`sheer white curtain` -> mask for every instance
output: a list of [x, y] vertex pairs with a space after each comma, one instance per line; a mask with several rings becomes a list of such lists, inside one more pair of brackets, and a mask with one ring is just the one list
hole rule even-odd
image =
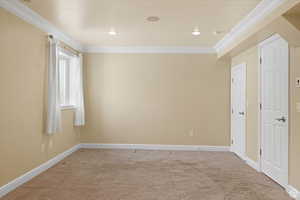
[[72, 99], [74, 100], [75, 106], [75, 116], [74, 125], [77, 126], [81, 126], [85, 125], [85, 116], [84, 101], [83, 82], [83, 71], [82, 54], [78, 54], [80, 55], [72, 59], [72, 63], [71, 67], [73, 71], [74, 70], [72, 74], [73, 78], [72, 85], [73, 95]]
[[49, 134], [53, 134], [57, 132], [61, 131], [61, 115], [60, 100], [60, 96], [59, 75], [59, 67], [58, 58], [59, 50], [58, 43], [59, 42], [54, 39], [49, 39], [50, 43], [49, 55], [48, 74], [48, 102], [47, 123], [47, 133]]

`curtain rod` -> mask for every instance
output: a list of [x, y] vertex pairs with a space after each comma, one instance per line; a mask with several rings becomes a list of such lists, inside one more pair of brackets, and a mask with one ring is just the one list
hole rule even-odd
[[[77, 56], [81, 55], [80, 54], [80, 52], [71, 47], [65, 43], [59, 40], [59, 46], [64, 49], [64, 50], [69, 51]], [[54, 39], [54, 36], [50, 34], [49, 36], [48, 34], [48, 38], [50, 39]]]

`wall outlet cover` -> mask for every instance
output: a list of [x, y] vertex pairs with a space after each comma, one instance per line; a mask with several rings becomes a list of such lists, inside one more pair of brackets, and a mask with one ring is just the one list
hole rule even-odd
[[297, 88], [300, 88], [300, 77], [297, 77], [296, 79], [296, 83], [295, 83]]

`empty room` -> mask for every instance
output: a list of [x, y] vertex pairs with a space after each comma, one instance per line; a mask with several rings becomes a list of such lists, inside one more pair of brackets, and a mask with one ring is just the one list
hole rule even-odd
[[300, 200], [300, 0], [71, 0], [0, 0], [0, 200]]

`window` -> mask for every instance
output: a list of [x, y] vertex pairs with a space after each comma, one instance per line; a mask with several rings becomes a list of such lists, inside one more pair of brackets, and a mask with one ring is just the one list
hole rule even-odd
[[71, 65], [73, 64], [72, 60], [74, 57], [67, 54], [60, 50], [59, 55], [59, 76], [60, 96], [60, 104], [62, 108], [70, 108], [75, 107], [75, 102], [73, 97], [72, 86], [75, 85], [71, 83], [74, 81], [74, 71], [76, 66]]
[[61, 46], [59, 41], [53, 38], [53, 36], [49, 38], [49, 52], [48, 75], [48, 96], [47, 119], [47, 133], [50, 135], [61, 131], [61, 110], [70, 108], [74, 110], [74, 126], [83, 126], [85, 123], [85, 117], [83, 89], [83, 75], [82, 54], [78, 52], [72, 52]]

